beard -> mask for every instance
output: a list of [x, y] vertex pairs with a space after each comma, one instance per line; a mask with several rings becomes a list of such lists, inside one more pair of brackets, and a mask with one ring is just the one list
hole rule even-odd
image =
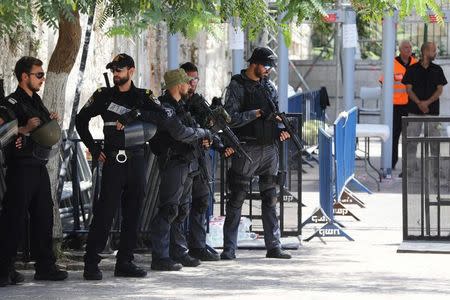
[[259, 69], [255, 69], [255, 74], [258, 78], [262, 79], [268, 76], [268, 73], [266, 71], [262, 72], [259, 71]]
[[129, 76], [123, 77], [122, 78], [117, 76], [116, 75], [113, 79], [114, 84], [118, 86], [120, 86], [124, 84], [129, 81]]
[[27, 87], [33, 92], [38, 92], [40, 90], [40, 86], [33, 86], [30, 80], [27, 84]]
[[189, 100], [189, 96], [190, 96], [188, 92], [184, 93], [182, 93], [180, 92], [181, 99], [184, 101], [185, 101]]

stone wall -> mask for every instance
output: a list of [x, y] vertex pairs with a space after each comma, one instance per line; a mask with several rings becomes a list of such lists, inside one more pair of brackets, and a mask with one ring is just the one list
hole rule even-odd
[[[160, 95], [164, 72], [167, 71], [167, 29], [163, 23], [150, 28], [139, 36], [131, 38], [106, 36], [102, 29], [95, 27], [92, 33], [81, 96], [80, 107], [87, 101], [90, 96], [97, 88], [105, 86], [103, 72], [107, 72], [105, 66], [117, 53], [126, 52], [136, 60], [136, 72], [133, 79], [137, 86], [152, 89], [156, 95]], [[189, 40], [180, 36], [180, 50], [179, 63], [190, 61], [198, 65], [200, 81], [198, 89], [209, 101], [215, 96], [220, 96], [228, 83], [231, 73], [231, 52], [227, 50], [228, 46], [227, 26], [218, 26], [213, 35], [203, 32], [198, 35], [195, 40]], [[14, 64], [21, 56], [28, 55], [36, 56], [44, 61], [44, 69], [46, 70], [52, 52], [55, 46], [58, 37], [57, 33], [43, 24], [37, 24], [37, 31], [31, 35], [26, 33], [13, 48], [15, 41], [5, 37], [0, 40], [0, 78], [4, 78], [6, 95], [15, 90], [17, 83], [13, 73]], [[82, 49], [80, 49], [75, 66], [70, 74], [64, 101], [66, 108], [64, 118], [64, 127], [68, 127], [79, 71]], [[97, 118], [90, 123], [91, 127], [98, 138], [102, 137], [101, 129], [102, 125], [101, 119]], [[83, 29], [82, 44], [83, 45], [87, 17], [82, 15], [81, 20]], [[108, 71], [108, 75], [112, 83], [112, 76]]]

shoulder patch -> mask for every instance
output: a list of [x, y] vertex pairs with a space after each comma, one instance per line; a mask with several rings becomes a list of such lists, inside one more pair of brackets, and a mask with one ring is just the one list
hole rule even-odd
[[88, 108], [89, 107], [93, 104], [94, 100], [94, 96], [92, 95], [85, 104], [84, 107], [84, 108]]
[[175, 114], [175, 111], [174, 110], [170, 108], [165, 107], [163, 108], [168, 118], [172, 118]]
[[14, 105], [17, 104], [17, 100], [13, 99], [15, 98], [10, 97], [9, 99], [8, 97], [8, 102]]

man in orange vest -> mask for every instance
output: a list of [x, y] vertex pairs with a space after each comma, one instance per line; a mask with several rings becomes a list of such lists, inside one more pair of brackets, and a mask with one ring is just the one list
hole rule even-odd
[[[395, 57], [394, 62], [394, 73], [393, 116], [393, 127], [392, 134], [393, 138], [392, 143], [392, 169], [394, 169], [398, 160], [398, 145], [399, 139], [402, 129], [402, 123], [401, 121], [402, 117], [408, 115], [408, 95], [406, 91], [406, 86], [402, 84], [402, 80], [407, 68], [411, 65], [416, 63], [417, 61], [412, 55], [412, 46], [410, 41], [404, 40], [399, 45], [399, 56]], [[379, 82], [383, 83], [383, 77], [381, 77]]]

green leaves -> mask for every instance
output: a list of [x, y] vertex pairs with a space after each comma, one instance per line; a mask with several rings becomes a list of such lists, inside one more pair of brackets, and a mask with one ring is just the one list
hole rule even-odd
[[[171, 33], [180, 32], [188, 38], [193, 38], [201, 30], [213, 31], [216, 24], [229, 21], [233, 17], [239, 17], [243, 28], [247, 29], [250, 38], [254, 38], [260, 32], [265, 29], [275, 31], [278, 27], [276, 20], [279, 14], [283, 14], [283, 23], [295, 22], [300, 23], [306, 19], [317, 23], [322, 22], [322, 17], [325, 13], [325, 9], [332, 8], [335, 0], [278, 0], [272, 8], [268, 7], [265, 0], [28, 0], [24, 1], [16, 0], [2, 0], [0, 4], [0, 35], [11, 34], [19, 28], [34, 30], [33, 23], [33, 13], [49, 26], [56, 29], [61, 16], [68, 20], [73, 20], [75, 11], [86, 14], [90, 12], [96, 3], [98, 10], [97, 24], [101, 27], [110, 35], [135, 35], [148, 28], [149, 25], [161, 22], [166, 22]], [[409, 15], [413, 9], [426, 20], [428, 8], [437, 13], [437, 22], [443, 24], [441, 9], [435, 0], [353, 0], [352, 5], [362, 18], [368, 20], [380, 20], [386, 11], [391, 12], [397, 9], [401, 18]], [[289, 40], [288, 28], [282, 26], [283, 35]]]

